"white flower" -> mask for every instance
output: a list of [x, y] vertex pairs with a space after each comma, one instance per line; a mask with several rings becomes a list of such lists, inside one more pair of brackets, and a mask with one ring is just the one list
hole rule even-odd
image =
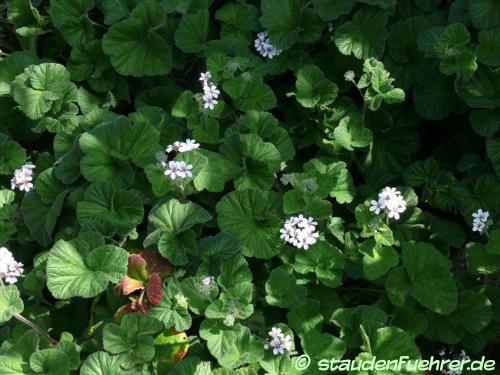
[[347, 81], [353, 81], [355, 77], [355, 72], [351, 70], [349, 70], [344, 73], [344, 79]]
[[11, 180], [11, 189], [14, 190], [17, 188], [21, 191], [29, 192], [33, 187], [33, 182], [32, 184], [33, 176], [33, 170], [36, 166], [29, 164], [25, 164], [20, 168], [15, 170], [14, 175]]
[[166, 168], [164, 174], [172, 180], [179, 178], [192, 177], [192, 170], [193, 166], [191, 164], [187, 164], [183, 161], [171, 161], [167, 163], [162, 161], [162, 165]]
[[291, 338], [288, 334], [287, 336], [283, 337], [281, 341], [281, 346], [288, 351], [292, 350], [291, 349], [292, 343]]
[[224, 317], [223, 322], [226, 326], [234, 326], [235, 320], [235, 319], [234, 315], [230, 314]]
[[170, 145], [168, 145], [166, 149], [166, 153], [177, 152], [186, 152], [199, 148], [200, 144], [198, 143], [193, 139], [187, 139], [183, 142], [177, 141]]
[[486, 223], [488, 220], [489, 216], [489, 212], [487, 211], [483, 211], [482, 209], [478, 209], [477, 212], [473, 213], [472, 215], [475, 221], [477, 220]]
[[13, 284], [17, 281], [17, 277], [19, 277], [24, 271], [23, 267], [23, 263], [17, 262], [14, 258], [11, 252], [5, 247], [0, 247], [0, 279], [5, 279], [5, 283]]
[[208, 82], [211, 78], [212, 76], [210, 72], [211, 71], [206, 71], [208, 72], [202, 73], [201, 72], [200, 76], [199, 80], [204, 82]]
[[180, 292], [177, 292], [174, 297], [176, 302], [179, 306], [184, 307], [184, 308], [188, 306], [188, 301], [184, 294]]
[[382, 202], [375, 200], [373, 200], [369, 203], [371, 204], [370, 209], [371, 212], [373, 212], [378, 215], [384, 207], [383, 208], [383, 203], [380, 203]]
[[271, 332], [270, 330], [268, 334], [273, 338], [277, 338], [284, 337], [284, 334], [283, 334], [281, 329], [280, 328], [272, 327]]
[[293, 216], [286, 220], [284, 226], [280, 230], [280, 238], [298, 248], [308, 249], [308, 247], [316, 243], [319, 237], [319, 233], [316, 230], [317, 223], [312, 217], [306, 218], [301, 214], [298, 216]]
[[264, 347], [266, 350], [271, 349], [273, 350], [273, 354], [276, 355], [280, 354], [284, 354], [285, 350], [290, 352], [292, 345], [291, 337], [288, 335], [285, 336], [280, 328], [273, 327], [268, 333], [271, 338], [270, 341], [267, 337], [264, 341]]
[[183, 161], [179, 161], [178, 163], [177, 170], [177, 175], [182, 178], [188, 177], [192, 177], [192, 171], [193, 165], [187, 163]]
[[166, 153], [174, 152], [178, 152], [180, 147], [181, 147], [181, 142], [177, 141], [172, 144], [167, 146], [166, 151]]
[[273, 354], [275, 355], [284, 353], [284, 348], [281, 344], [281, 340], [278, 338], [274, 338], [270, 343], [270, 347], [273, 348]]
[[276, 47], [268, 37], [268, 31], [264, 31], [257, 34], [257, 38], [254, 41], [254, 46], [257, 51], [264, 57], [271, 59], [276, 56], [282, 53], [282, 51]]
[[205, 286], [209, 286], [214, 283], [214, 277], [212, 276], [207, 276], [202, 279], [202, 284]]
[[262, 31], [257, 34], [258, 39], [262, 41], [265, 41], [266, 40], [268, 35], [268, 31]]
[[401, 194], [396, 188], [389, 187], [385, 187], [379, 194], [378, 196], [380, 201], [385, 205], [390, 201], [394, 199]]
[[220, 93], [220, 92], [214, 84], [210, 84], [209, 86], [208, 84], [203, 87], [203, 89], [205, 94], [207, 94], [211, 95], [212, 98], [217, 99]]
[[392, 218], [396, 220], [400, 220], [400, 214], [406, 211], [407, 207], [407, 204], [405, 200], [400, 191], [393, 187], [386, 187], [380, 191], [378, 195], [378, 200], [371, 200], [369, 210], [374, 213], [378, 215], [384, 210], [387, 214], [389, 218]]
[[186, 141], [182, 142], [181, 143], [181, 144], [178, 151], [182, 153], [182, 152], [186, 152], [199, 148], [200, 144], [198, 143], [193, 139], [186, 139]]
[[210, 82], [211, 74], [208, 70], [206, 73], [201, 73], [199, 80], [203, 82], [203, 91], [204, 93], [202, 97], [203, 103], [204, 108], [212, 110], [214, 109], [218, 102], [216, 99], [220, 96], [220, 91], [214, 83]]
[[205, 94], [204, 96], [203, 94], [204, 108], [207, 109], [213, 110], [217, 104], [219, 102], [214, 98], [213, 98], [211, 94]]
[[473, 222], [473, 226], [472, 230], [475, 232], [477, 232], [482, 233], [486, 227], [486, 224], [483, 222], [478, 220]]

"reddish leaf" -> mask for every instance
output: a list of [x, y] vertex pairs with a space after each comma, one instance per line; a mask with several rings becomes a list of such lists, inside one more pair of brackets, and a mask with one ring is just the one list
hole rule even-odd
[[128, 269], [127, 274], [130, 278], [143, 281], [148, 281], [149, 275], [147, 268], [147, 259], [143, 258], [141, 254], [129, 254], [128, 259]]
[[140, 290], [144, 288], [144, 282], [142, 281], [131, 278], [129, 276], [125, 276], [122, 281], [121, 283], [121, 287], [124, 295], [128, 295], [132, 293], [137, 290]]
[[161, 276], [159, 277], [164, 277], [169, 275], [174, 272], [173, 265], [165, 258], [161, 256], [159, 252], [150, 250], [145, 250], [140, 254], [145, 261], [146, 259], [148, 272], [152, 274], [157, 273]]
[[155, 305], [159, 305], [161, 302], [163, 295], [163, 283], [161, 278], [159, 274], [157, 273], [153, 273], [146, 288], [147, 296], [150, 302]]

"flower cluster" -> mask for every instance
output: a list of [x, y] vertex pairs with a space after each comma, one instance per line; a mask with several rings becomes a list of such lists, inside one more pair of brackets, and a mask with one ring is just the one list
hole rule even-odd
[[482, 209], [478, 209], [477, 212], [476, 212], [472, 214], [473, 218], [473, 226], [472, 230], [477, 232], [482, 233], [487, 227], [489, 216], [489, 212], [487, 211], [483, 211]]
[[273, 350], [273, 354], [276, 355], [280, 354], [284, 354], [285, 350], [290, 351], [292, 344], [291, 337], [288, 335], [285, 336], [280, 328], [272, 327], [271, 331], [268, 333], [272, 340], [266, 338], [264, 342], [264, 347], [266, 350], [271, 349]]
[[268, 57], [270, 59], [281, 54], [282, 51], [275, 46], [268, 37], [268, 31], [264, 31], [257, 34], [257, 37], [254, 42], [255, 49], [264, 57]]
[[168, 145], [166, 149], [166, 153], [177, 152], [181, 153], [190, 151], [199, 148], [200, 144], [195, 141], [197, 140], [191, 139], [187, 139], [183, 142], [177, 141], [172, 144]]
[[187, 163], [183, 161], [171, 161], [167, 162], [162, 160], [161, 164], [165, 169], [164, 174], [172, 180], [174, 180], [178, 178], [182, 179], [188, 177], [192, 177], [192, 173], [193, 165]]
[[220, 94], [220, 92], [214, 83], [210, 81], [211, 77], [211, 73], [209, 71], [200, 74], [199, 80], [203, 82], [203, 89], [204, 93], [202, 97], [204, 104], [204, 108], [207, 109], [213, 110], [218, 103], [217, 99]]
[[32, 184], [33, 176], [33, 170], [36, 166], [29, 164], [24, 164], [20, 169], [16, 169], [13, 177], [11, 180], [11, 189], [14, 190], [17, 188], [21, 191], [29, 192], [33, 187], [33, 182]]
[[280, 238], [300, 249], [301, 248], [307, 250], [309, 246], [315, 244], [320, 234], [316, 230], [317, 222], [312, 217], [306, 218], [301, 213], [298, 217], [292, 216], [285, 222], [284, 226], [280, 231], [281, 235]]
[[0, 279], [5, 279], [6, 283], [13, 284], [17, 282], [17, 277], [23, 273], [23, 263], [17, 262], [14, 258], [11, 252], [5, 247], [0, 247]]
[[386, 187], [382, 189], [378, 195], [378, 200], [372, 200], [370, 203], [370, 211], [378, 215], [383, 211], [387, 212], [388, 217], [396, 220], [400, 220], [400, 214], [404, 212], [407, 208], [407, 204], [405, 200], [401, 194], [396, 188], [392, 187]]
[[198, 291], [203, 294], [205, 295], [209, 295], [213, 288], [215, 288], [216, 284], [214, 276], [204, 276], [201, 281], [201, 283], [198, 287]]

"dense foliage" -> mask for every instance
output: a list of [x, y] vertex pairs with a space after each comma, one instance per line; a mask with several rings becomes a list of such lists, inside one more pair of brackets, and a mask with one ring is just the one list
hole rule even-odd
[[153, 374], [320, 374], [314, 365], [301, 373], [294, 365], [294, 355], [305, 353], [314, 361], [330, 357], [355, 359], [444, 356], [455, 357], [463, 350], [472, 358], [495, 355], [500, 337], [500, 49], [500, 2], [493, 0], [70, 0], [3, 0], [1, 4], [0, 65], [0, 247], [0, 374]]

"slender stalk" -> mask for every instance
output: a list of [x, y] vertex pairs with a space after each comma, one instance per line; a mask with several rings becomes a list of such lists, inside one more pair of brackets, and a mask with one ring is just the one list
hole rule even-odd
[[[12, 316], [16, 319], [24, 324], [25, 324], [34, 330], [38, 333], [44, 338], [52, 345], [57, 345], [58, 341], [54, 339], [44, 330], [36, 324], [28, 319], [17, 313], [14, 313]], [[0, 276], [0, 288], [4, 288], [4, 284], [2, 279]]]
[[58, 344], [58, 341], [52, 338], [49, 334], [36, 324], [19, 314], [15, 313], [14, 315], [13, 313], [13, 317], [19, 321], [25, 324], [34, 330], [44, 338], [52, 345], [54, 345], [54, 346]]

